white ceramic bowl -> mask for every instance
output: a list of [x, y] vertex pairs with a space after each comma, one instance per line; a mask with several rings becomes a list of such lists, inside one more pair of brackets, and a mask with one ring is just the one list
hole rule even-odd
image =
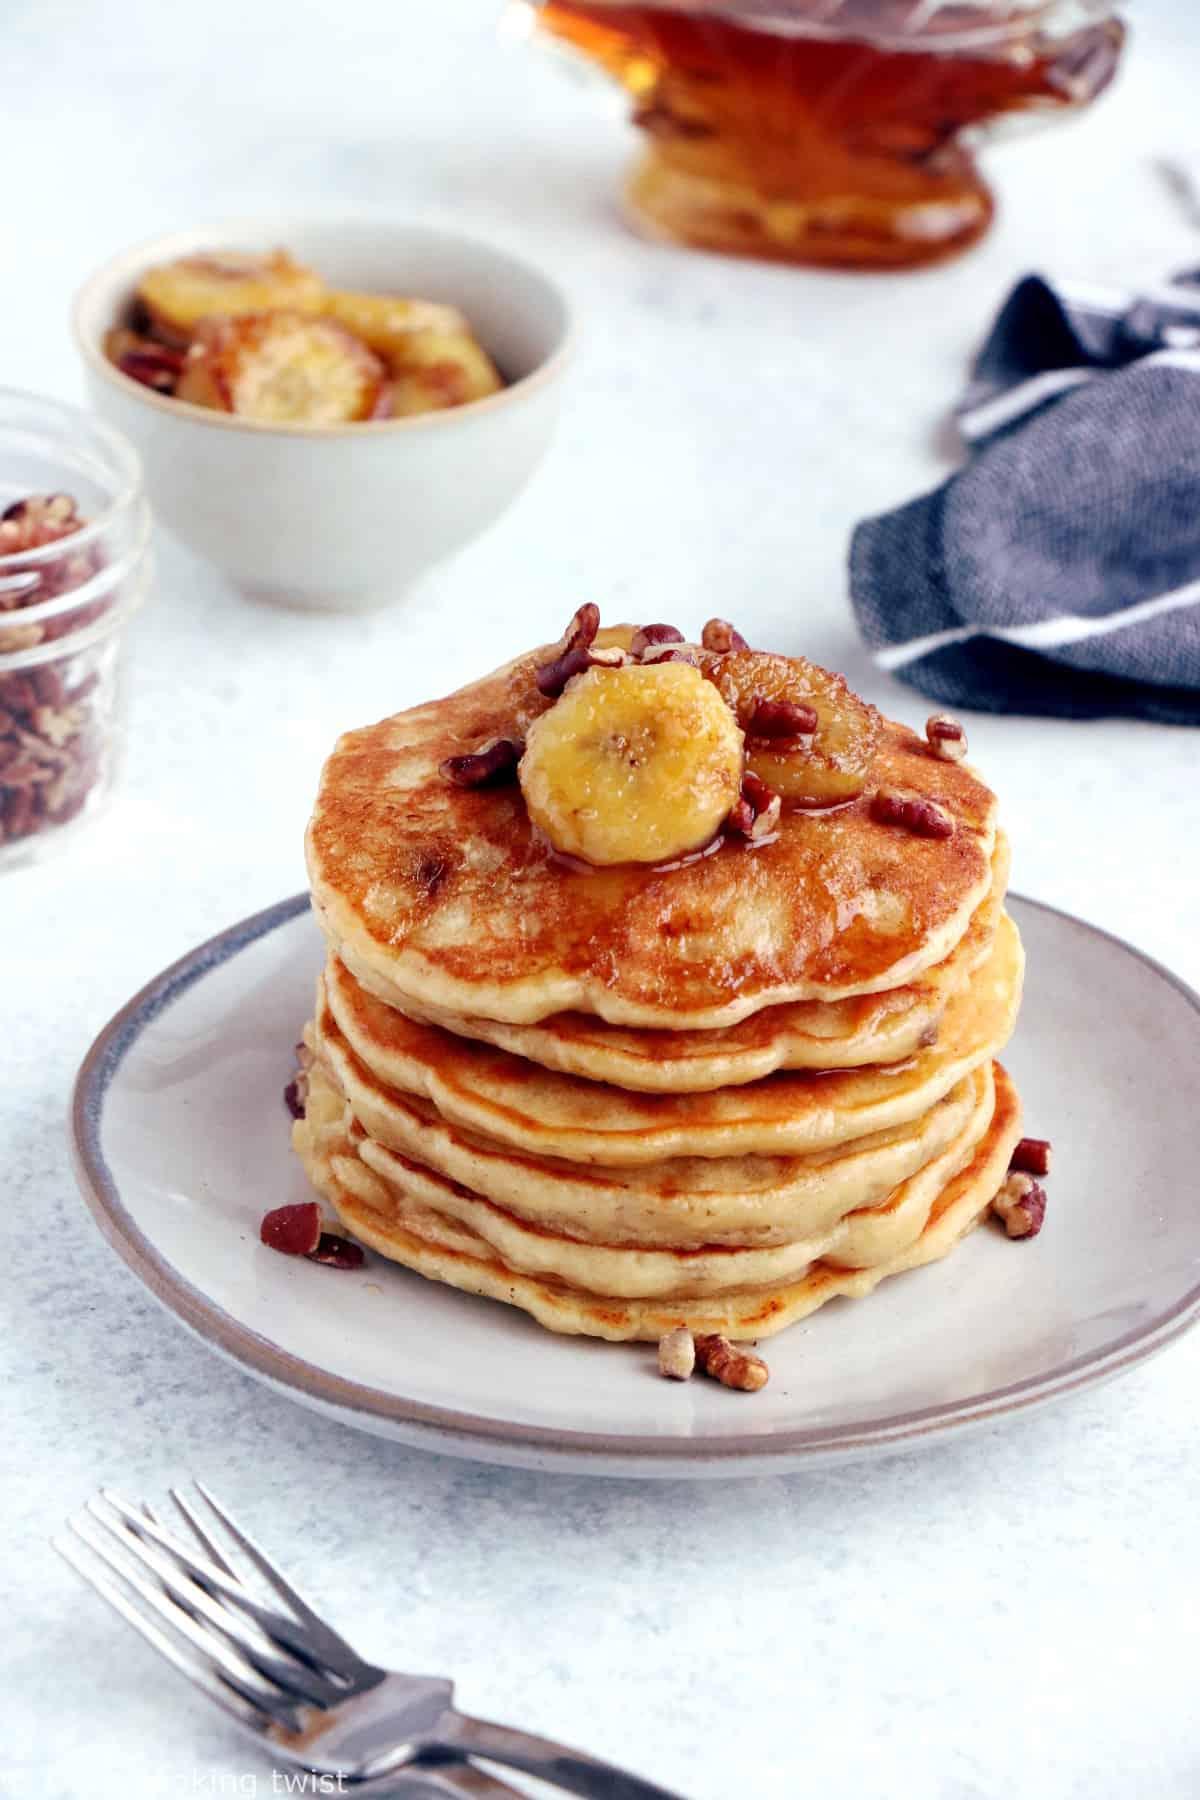
[[[537, 269], [503, 251], [444, 230], [363, 220], [324, 221], [283, 216], [227, 222], [171, 234], [122, 252], [90, 277], [76, 297], [71, 318], [93, 408], [131, 440], [141, 455], [149, 499], [160, 521], [253, 597], [298, 607], [357, 610], [394, 600], [426, 569], [468, 543], [498, 518], [531, 476], [552, 437], [572, 337], [564, 295]], [[220, 247], [267, 250], [282, 246], [337, 285], [384, 293], [402, 292], [461, 306], [510, 385], [497, 395], [443, 413], [333, 427], [275, 426], [221, 414], [161, 396], [121, 373], [103, 354], [106, 330], [124, 318], [143, 270], [169, 258]]]

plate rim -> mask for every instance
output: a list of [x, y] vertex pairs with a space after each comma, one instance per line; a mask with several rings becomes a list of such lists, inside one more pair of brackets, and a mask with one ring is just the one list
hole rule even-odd
[[[801, 1427], [776, 1433], [735, 1433], [720, 1440], [567, 1430], [492, 1418], [393, 1394], [333, 1373], [281, 1347], [202, 1294], [145, 1235], [126, 1207], [102, 1146], [105, 1098], [123, 1061], [144, 1031], [207, 974], [310, 909], [310, 895], [302, 890], [226, 927], [170, 964], [133, 994], [100, 1031], [83, 1057], [73, 1085], [69, 1119], [72, 1162], [78, 1187], [103, 1237], [160, 1303], [208, 1345], [248, 1374], [336, 1416], [432, 1450], [489, 1460], [516, 1460], [576, 1470], [607, 1464], [609, 1471], [667, 1476], [700, 1472], [732, 1475], [904, 1448], [1049, 1403], [1117, 1376], [1166, 1348], [1200, 1319], [1200, 1280], [1166, 1314], [1050, 1371], [964, 1401], [940, 1403], [845, 1426]], [[1126, 952], [1169, 983], [1200, 1016], [1200, 994], [1179, 975], [1125, 939], [1062, 908], [1013, 892], [1008, 899], [1063, 921]]]

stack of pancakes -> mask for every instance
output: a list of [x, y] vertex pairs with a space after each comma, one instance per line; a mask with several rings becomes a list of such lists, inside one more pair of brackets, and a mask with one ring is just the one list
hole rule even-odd
[[313, 1183], [355, 1238], [425, 1276], [522, 1307], [553, 1331], [651, 1341], [678, 1324], [748, 1339], [769, 1335], [840, 1294], [864, 1295], [885, 1276], [943, 1255], [989, 1209], [1020, 1133], [1020, 1103], [995, 1057], [1010, 1034], [1019, 1002], [1024, 958], [1003, 906], [1009, 861], [992, 794], [969, 767], [941, 760], [908, 729], [885, 721], [871, 779], [933, 799], [955, 820], [951, 837], [928, 838], [873, 818], [869, 793], [828, 812], [785, 811], [777, 838], [761, 845], [732, 844], [680, 866], [584, 869], [561, 862], [533, 832], [517, 785], [462, 789], [439, 772], [444, 759], [523, 730], [545, 704], [532, 682], [541, 651], [454, 695], [343, 736], [325, 768], [307, 842], [313, 903], [330, 945], [310, 1025], [307, 1109], [293, 1140]]

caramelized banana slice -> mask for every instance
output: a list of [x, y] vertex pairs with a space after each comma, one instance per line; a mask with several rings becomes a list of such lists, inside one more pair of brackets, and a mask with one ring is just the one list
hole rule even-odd
[[220, 251], [187, 257], [153, 267], [142, 276], [137, 292], [157, 333], [172, 342], [187, 344], [201, 318], [234, 317], [282, 308], [305, 313], [319, 313], [325, 304], [326, 288], [319, 275], [294, 261], [281, 250], [263, 256]]
[[325, 305], [326, 314], [359, 338], [397, 373], [404, 362], [414, 336], [427, 332], [435, 332], [444, 336], [469, 335], [469, 327], [464, 316], [453, 306], [418, 299], [333, 289], [326, 294]]
[[333, 321], [283, 310], [233, 319], [204, 321], [198, 328], [176, 390], [177, 399], [271, 423], [325, 425], [364, 420], [378, 414], [386, 378], [382, 364], [364, 345]]
[[556, 849], [598, 865], [663, 862], [701, 848], [712, 839], [738, 797], [742, 770], [742, 735], [728, 707], [694, 666], [675, 663], [590, 669], [572, 681], [556, 704], [530, 725], [518, 775], [530, 816]]
[[394, 416], [406, 416], [459, 406], [499, 391], [504, 384], [487, 354], [467, 331], [446, 333], [426, 331], [409, 338], [402, 362], [390, 362], [395, 377], [391, 385], [391, 410]]
[[[803, 659], [746, 650], [735, 650], [723, 655], [700, 654], [705, 673], [725, 699], [746, 735], [747, 768], [787, 800], [798, 804], [827, 805], [853, 798], [866, 787], [880, 729], [879, 713], [850, 690], [843, 678]], [[789, 717], [796, 723], [795, 735], [787, 735]]]

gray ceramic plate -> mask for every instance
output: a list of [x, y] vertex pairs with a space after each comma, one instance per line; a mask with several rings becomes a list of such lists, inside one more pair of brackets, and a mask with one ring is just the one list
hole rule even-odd
[[287, 1259], [259, 1245], [257, 1224], [267, 1208], [309, 1196], [291, 1154], [282, 1091], [293, 1069], [293, 1044], [309, 1009], [323, 946], [301, 895], [231, 928], [159, 976], [117, 1015], [85, 1058], [75, 1092], [74, 1145], [80, 1185], [102, 1231], [153, 1294], [211, 1347], [281, 1392], [361, 1428], [436, 1450], [513, 1464], [642, 1476], [748, 1474], [906, 1447], [1048, 1402], [1119, 1373], [1171, 1342], [1200, 1314], [1200, 1212], [1195, 1199], [1196, 1094], [1200, 1091], [1200, 998], [1157, 964], [1094, 928], [1029, 900], [1011, 902], [1029, 954], [1026, 996], [1017, 1035], [1006, 1057], [1027, 1104], [1027, 1130], [1054, 1139], [1057, 1155], [1046, 1228], [1037, 1241], [1017, 1244], [985, 1226], [944, 1262], [888, 1281], [865, 1301], [839, 1300], [767, 1345], [771, 1385], [751, 1398], [704, 1381], [669, 1385], [655, 1375], [653, 1350], [554, 1337], [514, 1310], [434, 1285], [375, 1257], [354, 1274]]

